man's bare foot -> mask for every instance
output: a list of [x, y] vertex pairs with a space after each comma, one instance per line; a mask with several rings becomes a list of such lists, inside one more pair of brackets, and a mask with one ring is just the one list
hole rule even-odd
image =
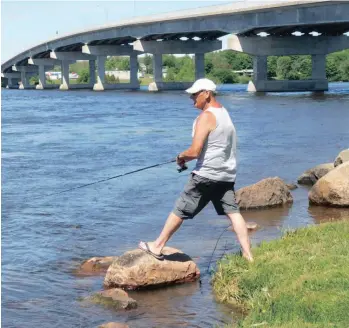
[[254, 260], [251, 254], [242, 253], [242, 257], [244, 257], [248, 262], [252, 263]]

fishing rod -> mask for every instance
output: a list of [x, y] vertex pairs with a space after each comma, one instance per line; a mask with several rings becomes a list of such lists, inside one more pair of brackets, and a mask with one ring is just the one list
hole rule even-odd
[[[52, 194], [40, 195], [33, 198], [37, 198], [46, 197], [56, 195], [83, 188], [89, 186], [104, 182], [121, 177], [132, 174], [142, 171], [157, 167], [176, 162], [178, 160], [176, 159], [172, 159], [172, 160], [152, 165], [128, 172], [110, 177], [96, 181], [81, 185], [67, 189], [58, 192], [50, 193]], [[188, 168], [184, 163], [183, 165], [178, 167], [177, 170], [180, 173]]]

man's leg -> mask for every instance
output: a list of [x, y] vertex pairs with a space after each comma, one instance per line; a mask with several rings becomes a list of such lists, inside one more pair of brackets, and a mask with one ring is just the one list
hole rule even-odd
[[227, 215], [231, 221], [234, 230], [240, 243], [242, 250], [242, 254], [247, 260], [251, 262], [253, 261], [253, 257], [250, 248], [250, 242], [248, 234], [248, 232], [245, 221], [240, 213], [229, 213]]
[[163, 248], [171, 237], [178, 229], [181, 225], [184, 220], [182, 219], [172, 212], [171, 212], [163, 228], [161, 233], [158, 238], [154, 241], [152, 242], [148, 242], [148, 246], [151, 252], [152, 252], [158, 255], [161, 254]]
[[[185, 219], [192, 219], [206, 206], [210, 199], [204, 195], [201, 187], [201, 183], [205, 184], [207, 179], [194, 175], [192, 175], [186, 185], [184, 191], [180, 195], [176, 202], [173, 210], [168, 217], [161, 233], [155, 241], [147, 243], [150, 251], [157, 255], [161, 254], [163, 248], [171, 237], [179, 228]], [[140, 242], [139, 247], [145, 250], [146, 246], [144, 242]]]

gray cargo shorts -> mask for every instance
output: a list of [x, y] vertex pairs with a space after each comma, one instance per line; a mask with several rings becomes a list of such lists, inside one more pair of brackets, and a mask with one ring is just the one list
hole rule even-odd
[[192, 173], [191, 177], [176, 202], [173, 211], [174, 214], [183, 219], [192, 219], [211, 201], [213, 204], [218, 215], [223, 215], [233, 213], [239, 213], [239, 208], [235, 199], [234, 182], [215, 181]]

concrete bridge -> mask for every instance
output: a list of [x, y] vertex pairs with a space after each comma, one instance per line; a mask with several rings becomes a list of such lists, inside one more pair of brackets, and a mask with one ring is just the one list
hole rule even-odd
[[[229, 49], [253, 55], [254, 76], [248, 87], [248, 91], [324, 91], [329, 88], [325, 70], [326, 54], [349, 48], [349, 37], [343, 34], [349, 31], [349, 2], [330, 0], [297, 0], [282, 2], [265, 2], [261, 5], [254, 2], [237, 3], [226, 5], [214, 6], [122, 21], [117, 24], [80, 32], [51, 40], [31, 48], [6, 61], [1, 67], [2, 78], [7, 79], [7, 88], [15, 88], [19, 84], [20, 89], [34, 88], [42, 90], [53, 86], [46, 83], [45, 71], [51, 69], [53, 65], [61, 64], [62, 78], [59, 88], [65, 90], [76, 88], [90, 88], [94, 90], [117, 89], [123, 88], [138, 89], [139, 85], [137, 77], [138, 65], [137, 56], [143, 53], [153, 54], [154, 81], [152, 90], [179, 89], [187, 88], [188, 83], [172, 83], [163, 81], [162, 72], [162, 54], [195, 54], [195, 78], [201, 78], [205, 75], [204, 54], [221, 49], [223, 44], [218, 38], [232, 34], [227, 45]], [[271, 55], [312, 55], [312, 79], [301, 81], [276, 81], [267, 79], [267, 58]], [[105, 61], [108, 56], [122, 56], [130, 56], [130, 83], [112, 85], [105, 82]], [[69, 85], [69, 64], [79, 60], [89, 60], [90, 84]], [[34, 74], [39, 74], [39, 83], [36, 87], [29, 85], [29, 77]], [[303, 32], [304, 36], [293, 36], [294, 31]], [[321, 36], [310, 36], [313, 31], [320, 32]], [[258, 36], [261, 31], [270, 35], [266, 37]]]

